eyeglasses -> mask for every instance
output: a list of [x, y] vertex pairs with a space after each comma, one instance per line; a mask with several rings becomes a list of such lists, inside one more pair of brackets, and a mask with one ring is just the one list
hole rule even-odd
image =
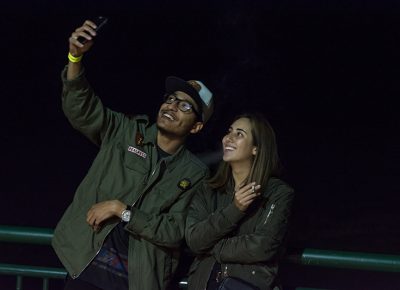
[[164, 98], [164, 102], [168, 104], [172, 104], [176, 102], [179, 109], [181, 111], [185, 113], [189, 113], [193, 111], [197, 116], [199, 116], [198, 112], [196, 110], [193, 105], [189, 102], [185, 100], [179, 99], [176, 95], [172, 94], [165, 94]]

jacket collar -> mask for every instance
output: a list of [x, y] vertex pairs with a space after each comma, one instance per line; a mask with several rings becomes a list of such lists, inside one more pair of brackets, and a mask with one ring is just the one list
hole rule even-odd
[[[163, 159], [165, 163], [168, 170], [171, 171], [180, 163], [182, 158], [185, 158], [185, 155], [187, 151], [185, 144], [182, 144], [175, 153], [170, 156]], [[146, 133], [144, 137], [143, 144], [150, 144], [153, 146], [153, 150], [158, 150], [156, 149], [157, 143], [157, 136], [158, 130], [156, 122], [149, 127], [147, 128]]]
[[180, 148], [174, 154], [164, 159], [165, 162], [169, 171], [172, 171], [181, 161], [185, 159], [185, 155], [187, 150], [185, 145], [184, 144], [180, 146]]
[[158, 130], [157, 127], [156, 123], [155, 123], [150, 126], [151, 127], [146, 128], [146, 132], [143, 140], [143, 144], [149, 144], [156, 145], [157, 135]]

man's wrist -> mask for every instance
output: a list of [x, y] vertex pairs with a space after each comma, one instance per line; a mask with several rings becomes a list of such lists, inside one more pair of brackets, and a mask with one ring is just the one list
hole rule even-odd
[[70, 62], [74, 63], [78, 63], [82, 60], [83, 56], [83, 54], [79, 56], [75, 56], [71, 54], [71, 52], [68, 53], [68, 58]]

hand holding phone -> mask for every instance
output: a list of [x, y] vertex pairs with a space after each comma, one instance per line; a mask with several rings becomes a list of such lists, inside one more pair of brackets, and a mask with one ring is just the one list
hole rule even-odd
[[[97, 28], [95, 29], [96, 33], [100, 33], [99, 32], [102, 28], [108, 21], [108, 19], [106, 17], [100, 16], [93, 21], [96, 25]], [[82, 44], [84, 44], [89, 40], [81, 36], [79, 36], [77, 40]]]

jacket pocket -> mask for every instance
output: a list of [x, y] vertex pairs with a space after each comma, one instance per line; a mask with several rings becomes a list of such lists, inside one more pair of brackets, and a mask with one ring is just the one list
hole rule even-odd
[[132, 195], [133, 199], [135, 194], [138, 194], [143, 185], [147, 175], [146, 168], [149, 166], [143, 158], [132, 153], [127, 150], [127, 145], [117, 144], [117, 152], [107, 157], [108, 162], [99, 177], [99, 184], [97, 189], [99, 194], [99, 200], [116, 199], [123, 199], [128, 195]]
[[119, 144], [119, 148], [122, 152], [122, 157], [126, 168], [137, 171], [143, 174], [147, 174], [150, 169], [149, 166], [150, 162], [146, 159], [152, 158], [145, 152], [143, 148], [137, 148], [133, 146], [127, 145]]

